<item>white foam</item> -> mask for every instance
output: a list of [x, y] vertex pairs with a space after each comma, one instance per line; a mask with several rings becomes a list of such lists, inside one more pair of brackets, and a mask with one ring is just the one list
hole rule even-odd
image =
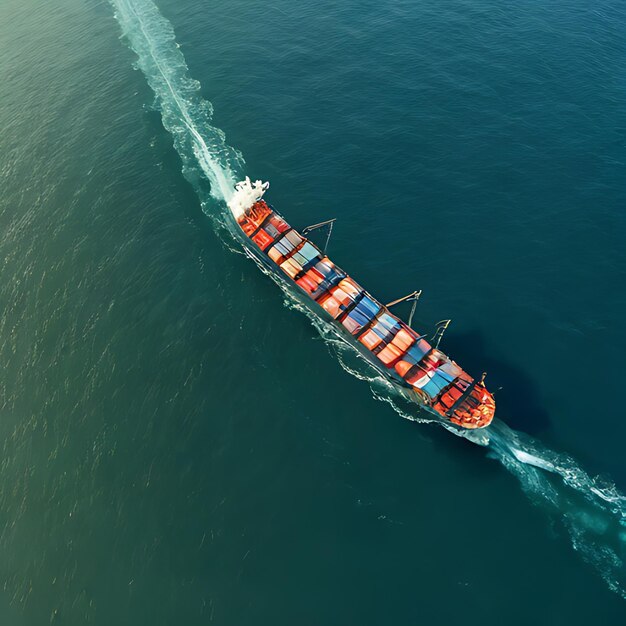
[[228, 202], [229, 207], [236, 219], [240, 217], [259, 200], [261, 199], [269, 187], [269, 182], [263, 182], [259, 180], [252, 183], [247, 175], [244, 180], [236, 184], [236, 190]]
[[116, 17], [138, 58], [138, 65], [146, 77], [157, 98], [161, 111], [164, 126], [172, 135], [175, 146], [185, 165], [185, 173], [189, 175], [199, 166], [200, 172], [210, 181], [211, 195], [220, 200], [228, 201], [233, 195], [235, 181], [241, 176], [236, 176], [232, 169], [238, 169], [242, 162], [241, 156], [225, 143], [224, 133], [209, 123], [212, 112], [212, 106], [201, 97], [199, 83], [191, 78], [183, 55], [176, 42], [172, 26], [160, 13], [157, 7], [149, 0], [110, 0], [116, 10]]
[[544, 469], [553, 473], [555, 470], [554, 466], [549, 462], [541, 458], [534, 455], [512, 447], [511, 451], [517, 459], [523, 463]]

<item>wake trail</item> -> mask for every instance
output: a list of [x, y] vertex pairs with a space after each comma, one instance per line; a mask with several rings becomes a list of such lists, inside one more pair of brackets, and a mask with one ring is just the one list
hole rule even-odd
[[[213, 112], [211, 104], [202, 98], [199, 83], [190, 77], [184, 57], [177, 44], [172, 26], [160, 13], [157, 7], [150, 1], [111, 0], [115, 12], [115, 16], [138, 59], [137, 64], [145, 76], [155, 95], [165, 128], [172, 134], [175, 147], [183, 162], [187, 179], [192, 178], [198, 167], [210, 182], [211, 194], [217, 200], [228, 201], [234, 192], [234, 185], [241, 177], [242, 156], [226, 144], [223, 131], [211, 125], [210, 120]], [[190, 158], [190, 151], [196, 159]], [[201, 198], [204, 204], [208, 199]]]
[[[375, 398], [389, 404], [404, 418], [419, 422], [436, 422], [455, 434], [487, 448], [488, 454], [514, 475], [533, 502], [544, 508], [566, 528], [575, 550], [596, 569], [611, 589], [626, 600], [626, 498], [610, 482], [591, 477], [569, 456], [551, 450], [535, 439], [513, 430], [497, 419], [482, 431], [467, 431], [437, 420], [403, 399], [389, 382], [356, 352], [334, 328], [312, 312], [290, 285], [275, 275], [265, 272], [284, 290], [286, 306], [299, 310], [308, 317], [348, 373], [368, 382]], [[243, 157], [226, 143], [224, 133], [210, 123], [213, 111], [211, 104], [202, 98], [199, 83], [191, 78], [183, 55], [176, 42], [173, 28], [151, 0], [110, 0], [123, 33], [137, 56], [137, 62], [154, 94], [164, 127], [171, 134], [174, 146], [183, 163], [183, 173], [195, 189], [204, 210], [233, 234], [231, 217], [226, 205], [233, 193], [235, 183], [243, 178]], [[205, 187], [203, 180], [209, 181], [209, 192]]]
[[626, 573], [624, 566], [626, 555], [626, 498], [609, 480], [591, 476], [569, 455], [553, 451], [530, 436], [513, 430], [499, 420], [495, 420], [486, 430], [489, 437], [489, 455], [501, 462], [503, 466], [518, 478], [524, 490], [535, 503], [547, 509], [566, 529], [577, 552], [598, 571], [611, 590], [626, 600]]

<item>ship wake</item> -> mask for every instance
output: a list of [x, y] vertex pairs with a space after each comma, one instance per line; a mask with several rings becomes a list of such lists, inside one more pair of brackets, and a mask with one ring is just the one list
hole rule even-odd
[[[210, 195], [221, 201], [228, 201], [234, 192], [234, 184], [241, 179], [242, 155], [226, 144], [224, 132], [210, 123], [213, 111], [212, 105], [201, 96], [200, 84], [190, 76], [185, 59], [177, 44], [171, 23], [163, 17], [154, 3], [148, 0], [110, 0], [124, 35], [137, 56], [137, 67], [141, 70], [154, 93], [163, 124], [172, 137], [175, 148], [182, 160], [184, 174], [192, 184], [198, 181], [198, 173], [210, 182]], [[203, 192], [201, 199], [204, 208], [208, 200]]]
[[[404, 418], [419, 422], [436, 422], [455, 434], [485, 447], [488, 455], [517, 477], [523, 489], [534, 503], [543, 508], [567, 530], [575, 550], [598, 571], [611, 589], [626, 599], [626, 498], [608, 481], [591, 477], [570, 456], [550, 450], [538, 441], [507, 427], [503, 422], [496, 420], [487, 428], [480, 431], [466, 431], [441, 421], [404, 400], [390, 383], [355, 351], [332, 326], [314, 314], [293, 291], [286, 281], [271, 275], [284, 291], [286, 305], [306, 314], [347, 372], [368, 382], [375, 398], [389, 404]], [[211, 124], [212, 105], [201, 97], [199, 83], [191, 78], [183, 55], [178, 47], [172, 27], [151, 0], [110, 0], [123, 33], [137, 56], [137, 66], [143, 73], [154, 94], [163, 122], [183, 163], [183, 173], [196, 190], [203, 209], [211, 217], [222, 232], [230, 234], [224, 242], [229, 245], [236, 234], [226, 203], [232, 196], [235, 182], [243, 178], [243, 160], [240, 154], [226, 143], [223, 132]]]

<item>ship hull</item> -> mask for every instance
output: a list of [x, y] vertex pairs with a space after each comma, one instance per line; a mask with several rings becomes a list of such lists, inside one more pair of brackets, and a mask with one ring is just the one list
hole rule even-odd
[[[483, 383], [470, 377], [458, 365], [394, 315], [361, 287], [306, 238], [289, 226], [282, 216], [260, 198], [229, 203], [237, 225], [236, 230], [247, 254], [313, 314], [323, 320], [336, 335], [390, 383], [399, 394], [445, 424], [461, 430], [482, 428], [490, 423], [495, 411], [495, 403]], [[252, 189], [247, 179], [245, 189], [237, 189], [251, 195]]]
[[421, 410], [426, 411], [431, 419], [444, 423], [460, 432], [464, 429], [452, 423], [445, 419], [431, 407], [424, 403], [400, 377], [390, 374], [389, 370], [380, 366], [380, 362], [358, 343], [354, 341], [352, 336], [325, 311], [308, 298], [306, 292], [297, 285], [284, 276], [280, 269], [258, 250], [244, 234], [239, 232], [240, 238], [246, 255], [259, 265], [283, 288], [292, 296], [297, 298], [299, 304], [307, 308], [312, 314], [321, 319], [330, 326], [335, 334], [361, 357], [378, 373], [393, 386], [396, 392], [406, 400], [416, 405]]

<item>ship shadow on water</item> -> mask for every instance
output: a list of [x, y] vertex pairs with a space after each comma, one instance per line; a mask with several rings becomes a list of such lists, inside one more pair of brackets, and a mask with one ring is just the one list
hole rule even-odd
[[496, 417], [515, 430], [521, 430], [531, 435], [545, 434], [549, 432], [551, 426], [548, 414], [543, 406], [530, 378], [523, 370], [508, 362], [494, 357], [488, 348], [483, 333], [477, 329], [458, 334], [450, 330], [446, 334], [442, 347], [444, 351], [461, 364], [464, 369], [474, 377], [480, 376], [481, 372], [487, 372], [486, 386], [490, 391], [495, 392], [496, 406]]

